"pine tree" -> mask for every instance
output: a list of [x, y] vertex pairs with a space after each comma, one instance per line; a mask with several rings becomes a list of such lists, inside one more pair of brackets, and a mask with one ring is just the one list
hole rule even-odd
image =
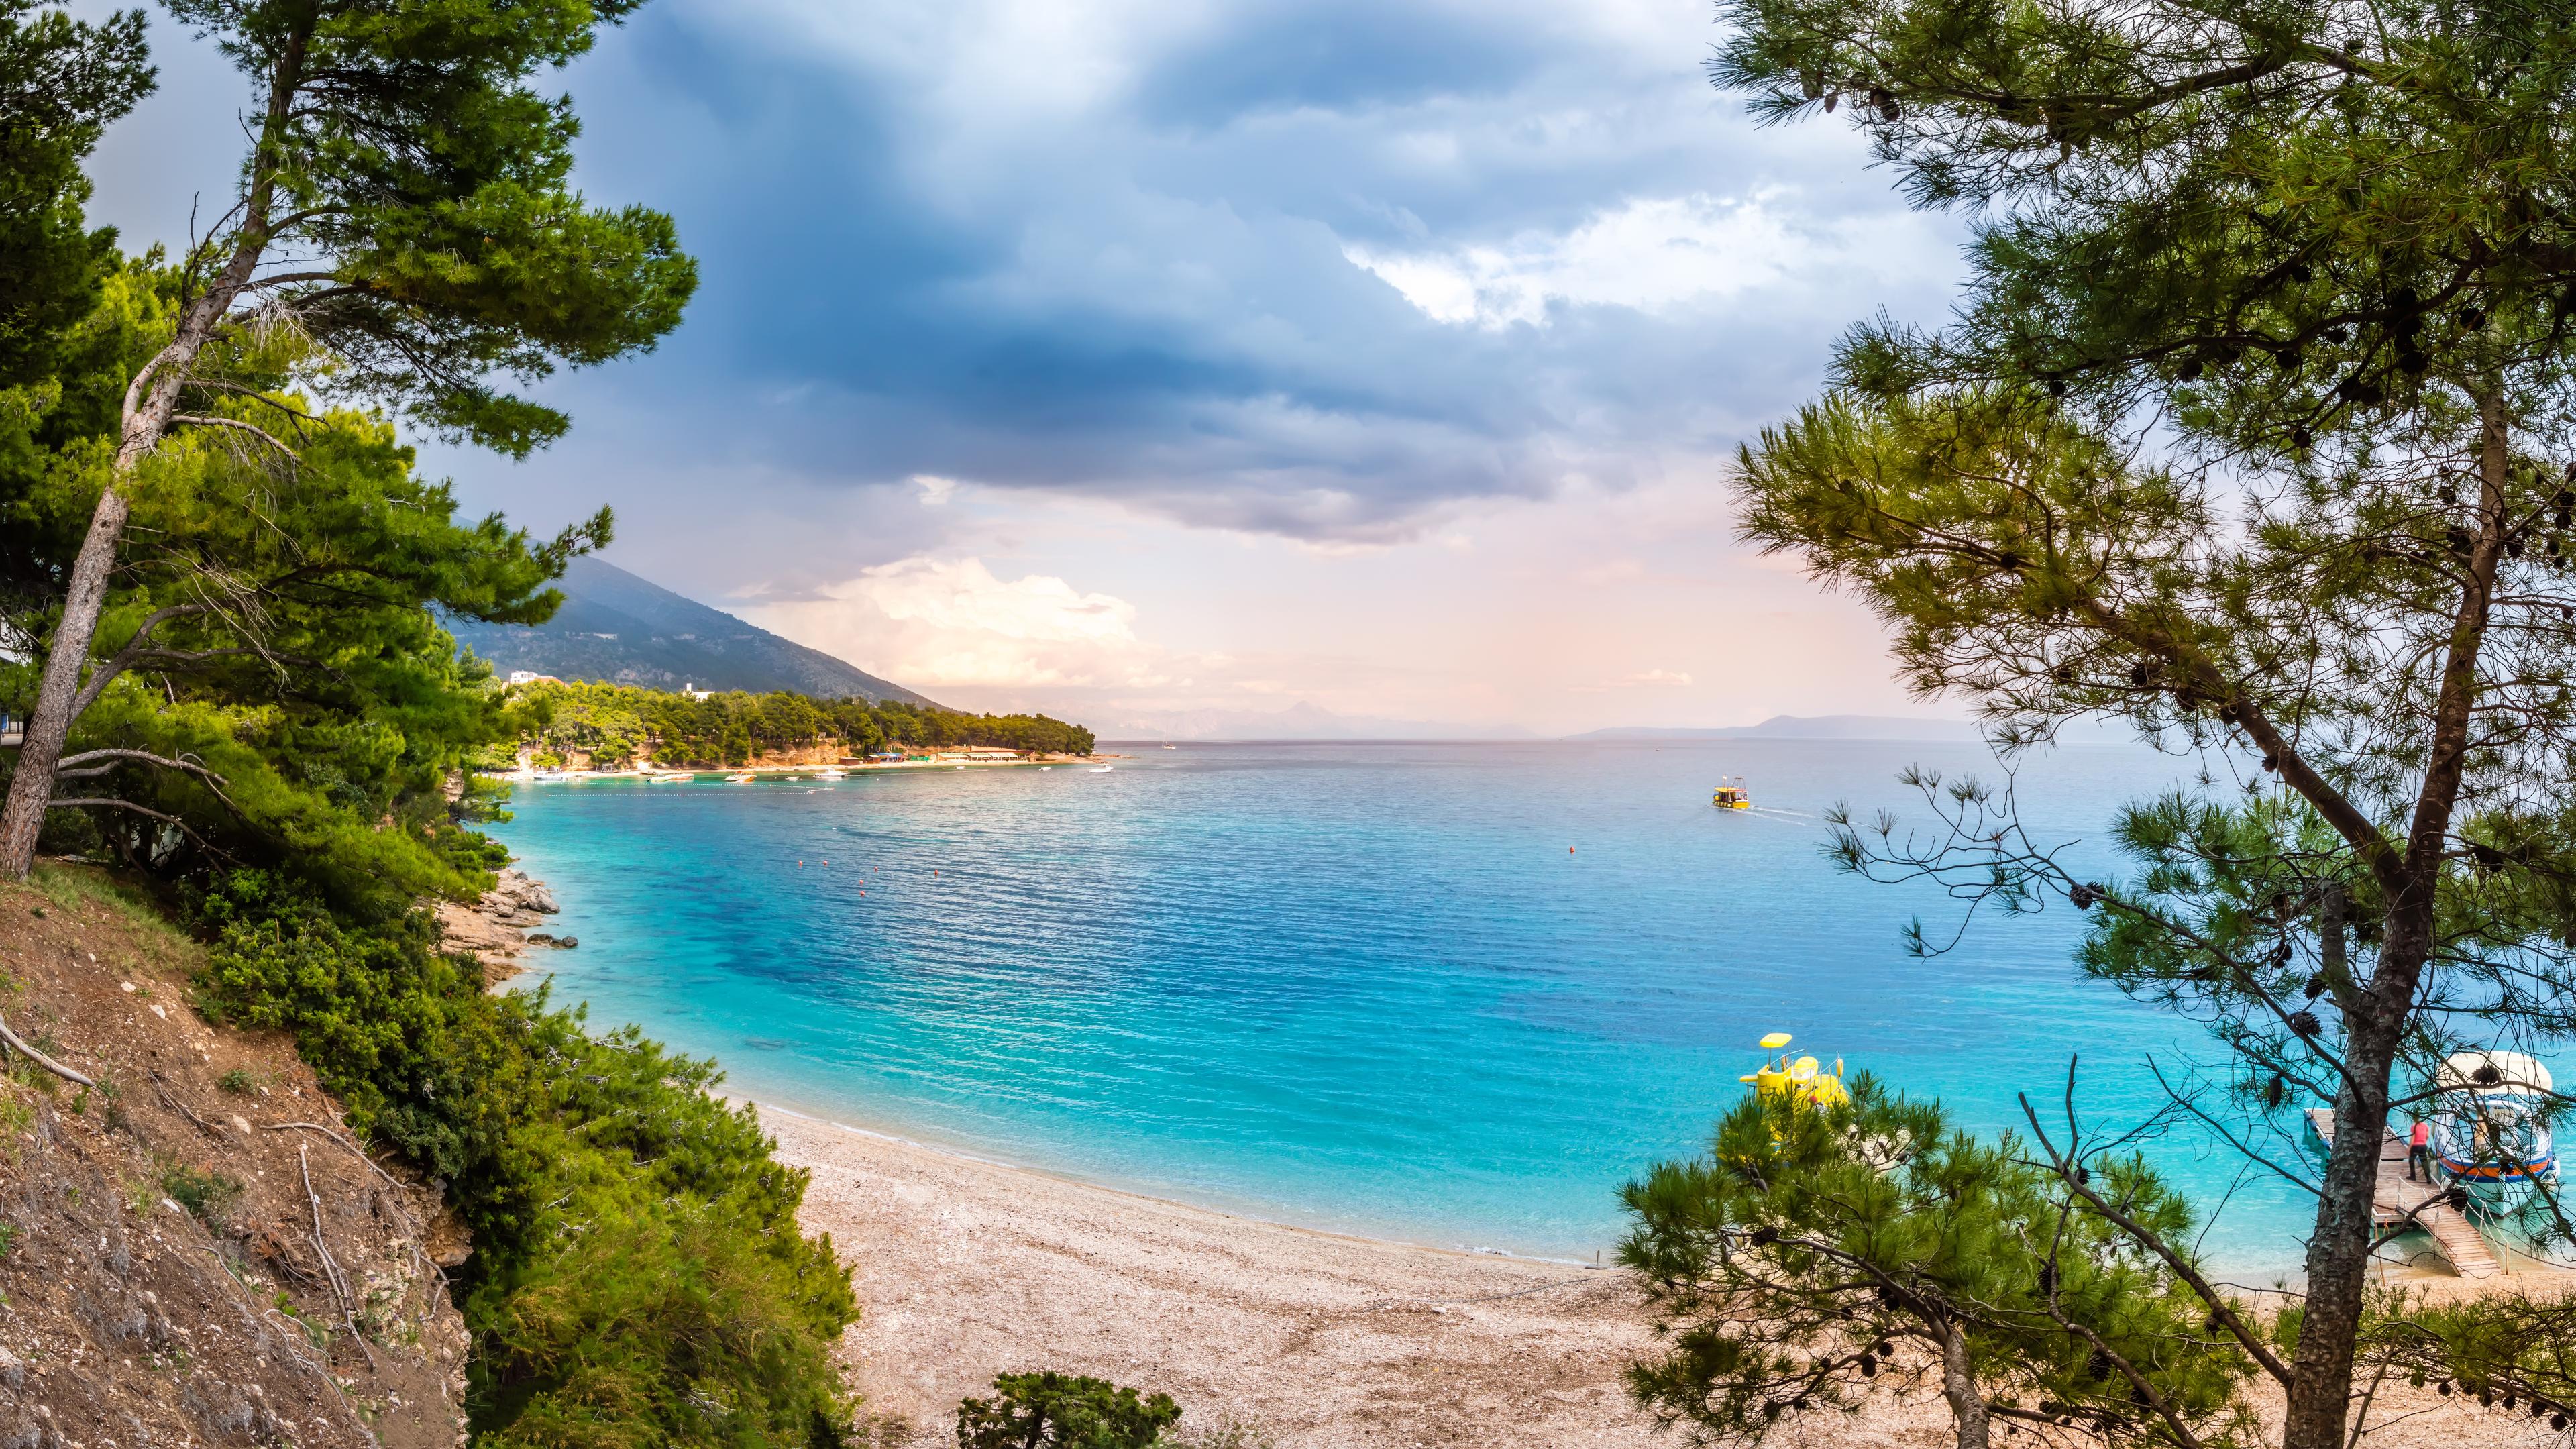
[[2342, 1449], [2363, 1300], [2379, 1142], [2397, 1094], [2430, 1090], [2432, 1062], [2450, 1045], [2557, 1040], [2576, 978], [2566, 945], [2576, 828], [2560, 801], [2576, 727], [2576, 596], [2564, 577], [2576, 488], [2569, 327], [2576, 315], [2575, 14], [2560, 4], [2275, 0], [2220, 8], [2152, 0], [2104, 6], [1937, 0], [1738, 0], [1713, 75], [1775, 121], [1842, 111], [1915, 202], [1975, 216], [1967, 293], [1948, 327], [1861, 326], [1837, 355], [1837, 392], [1745, 454], [1751, 534], [1860, 592], [1892, 623], [1909, 682], [1972, 697], [2013, 746], [2084, 715], [2125, 717], [2172, 745], [2206, 748], [2259, 799], [2243, 808], [2182, 797], [2133, 810], [2122, 833], [2145, 869], [2123, 889], [2070, 880], [1992, 820], [2002, 795], [1950, 796], [1963, 852], [1918, 857], [1852, 829], [1843, 843], [1853, 865], [1980, 871], [2015, 906], [2058, 892], [2107, 908], [2084, 962], [2140, 997], [2218, 1021], [2259, 1111], [2329, 1102], [2333, 1116], [2295, 1359], [2284, 1371], [2289, 1449]]
[[[539, 93], [534, 77], [587, 51], [600, 24], [623, 20], [639, 0], [442, 0], [390, 6], [375, 0], [169, 0], [174, 17], [209, 37], [255, 87], [239, 193], [202, 242], [181, 258], [179, 291], [158, 347], [129, 375], [110, 461], [77, 554], [59, 589], [59, 611], [0, 822], [0, 873], [24, 875], [51, 800], [64, 743], [88, 694], [85, 682], [141, 472], [173, 434], [221, 433], [284, 472], [296, 466], [301, 407], [250, 378], [227, 374], [223, 358], [259, 354], [278, 335], [308, 341], [328, 364], [306, 368], [301, 381], [342, 401], [387, 407], [433, 431], [522, 456], [566, 429], [561, 413], [505, 391], [495, 379], [536, 380], [562, 365], [593, 365], [648, 347], [675, 324], [696, 277], [667, 217], [643, 209], [588, 206], [568, 183], [576, 124], [567, 101]], [[143, 633], [116, 641], [112, 653], [152, 645]]]
[[[2208, 1448], [2245, 1442], [2252, 1423], [2237, 1397], [2246, 1361], [2205, 1327], [2203, 1302], [2178, 1272], [2134, 1254], [2128, 1237], [2011, 1136], [1991, 1145], [1950, 1130], [1937, 1103], [1906, 1102], [1864, 1075], [1831, 1111], [1750, 1093], [1718, 1126], [1708, 1155], [1659, 1165], [1623, 1194], [1637, 1225], [1620, 1248], [1621, 1262], [1638, 1273], [1670, 1347], [1629, 1374], [1638, 1398], [1667, 1421], [1688, 1425], [1698, 1443], [1749, 1444], [1814, 1417], [1856, 1408], [1873, 1387], [1930, 1383], [1949, 1404], [1960, 1449], [1985, 1449], [1999, 1424], [2070, 1427], [2094, 1438]], [[2090, 1188], [2172, 1238], [2188, 1233], [2191, 1212], [2137, 1157], [2082, 1146]]]

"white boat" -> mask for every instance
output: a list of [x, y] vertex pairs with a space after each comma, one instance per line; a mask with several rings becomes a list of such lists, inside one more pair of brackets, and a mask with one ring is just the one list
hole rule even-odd
[[817, 772], [812, 778], [820, 780], [836, 780], [846, 778], [846, 772], [837, 768], [826, 768]]
[[749, 783], [754, 782], [755, 776], [747, 771], [728, 775], [725, 778], [728, 783]]
[[1106, 773], [1111, 771], [1115, 767], [1105, 764], [1091, 768], [1091, 773]]
[[2469, 1192], [2473, 1206], [2489, 1214], [2510, 1215], [2551, 1193], [2560, 1175], [2546, 1113], [2555, 1096], [2549, 1069], [2532, 1057], [2518, 1052], [2469, 1050], [2450, 1055], [2435, 1076], [2440, 1105], [2431, 1123], [2430, 1144], [2442, 1177]]
[[652, 783], [672, 783], [689, 781], [694, 778], [693, 772], [660, 773], [649, 777]]

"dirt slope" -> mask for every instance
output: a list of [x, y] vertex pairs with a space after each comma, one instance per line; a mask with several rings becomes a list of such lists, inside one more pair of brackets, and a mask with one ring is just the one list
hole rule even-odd
[[195, 947], [85, 870], [46, 867], [33, 886], [0, 885], [0, 1019], [38, 1051], [98, 1083], [81, 1089], [8, 1052], [0, 1103], [0, 1449], [127, 1449], [284, 1443], [311, 1449], [379, 1442], [391, 1449], [450, 1449], [460, 1441], [465, 1334], [426, 1242], [436, 1198], [374, 1166], [351, 1145], [341, 1118], [285, 1041], [211, 1030], [186, 1004]]

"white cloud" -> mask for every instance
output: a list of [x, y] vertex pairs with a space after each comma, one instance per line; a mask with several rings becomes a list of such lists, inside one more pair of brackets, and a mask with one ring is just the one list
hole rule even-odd
[[1884, 221], [1819, 223], [1780, 203], [1789, 193], [1772, 187], [1742, 199], [1703, 194], [1632, 199], [1602, 211], [1564, 235], [1528, 231], [1501, 243], [1404, 252], [1345, 246], [1344, 257], [1390, 284], [1419, 310], [1440, 322], [1499, 330], [1516, 323], [1545, 325], [1552, 305], [1602, 305], [1653, 314], [1702, 300], [1721, 301], [1818, 270], [1891, 260], [1885, 249], [1861, 250], [1860, 228], [1885, 226]]
[[915, 485], [921, 492], [920, 504], [925, 507], [940, 507], [946, 505], [957, 491], [959, 485], [956, 479], [926, 473], [913, 475], [908, 481]]
[[1088, 686], [1143, 683], [1153, 679], [1154, 655], [1134, 634], [1135, 608], [1113, 595], [1080, 592], [1060, 577], [1032, 574], [1013, 580], [1001, 579], [979, 558], [944, 560], [924, 556], [870, 568], [853, 579], [821, 590], [819, 598], [748, 606], [743, 612], [761, 625], [907, 685], [933, 691], [946, 686]]

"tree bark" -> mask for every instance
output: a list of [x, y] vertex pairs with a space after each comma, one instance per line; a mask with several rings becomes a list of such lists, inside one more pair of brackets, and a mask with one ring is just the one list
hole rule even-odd
[[2326, 1164], [2315, 1227], [2306, 1256], [2307, 1292], [2288, 1393], [2283, 1449], [2344, 1449], [2352, 1366], [2374, 1226], [2374, 1203], [2381, 1142], [2388, 1112], [2388, 1077], [2398, 1033], [2375, 1023], [2366, 1031], [2356, 1022], [2346, 1037], [2346, 1081], [2334, 1102], [2335, 1144]]
[[2490, 614], [2497, 566], [2504, 549], [2509, 439], [2500, 391], [2491, 387], [2480, 395], [2480, 525], [2443, 665], [2423, 783], [2418, 793], [2398, 886], [2389, 896], [2381, 956], [2367, 989], [2353, 991], [2345, 1008], [2344, 1082], [2335, 1106], [2336, 1140], [2328, 1161], [2307, 1260], [2307, 1293], [2288, 1397], [2282, 1449], [2346, 1449], [2353, 1360], [2369, 1261], [2379, 1152], [2387, 1123], [2391, 1076], [2425, 965], [2431, 956], [2440, 878], [2479, 690], [2476, 666]]
[[1991, 1421], [1985, 1402], [1970, 1369], [1966, 1335], [1955, 1323], [1944, 1321], [1934, 1325], [1941, 1337], [1943, 1393], [1953, 1411], [1956, 1424], [1958, 1449], [1990, 1449]]
[[78, 713], [85, 672], [131, 505], [123, 489], [145, 458], [157, 449], [171, 424], [179, 396], [202, 349], [213, 338], [258, 267], [270, 241], [269, 214], [288, 116], [299, 84], [310, 29], [289, 35], [271, 73], [267, 113], [244, 202], [242, 227], [226, 264], [181, 316], [171, 341], [129, 382], [123, 404], [119, 450], [72, 569], [62, 614], [54, 633], [0, 818], [0, 878], [22, 879], [28, 874], [56, 782], [58, 763]]
[[103, 608], [109, 576], [130, 505], [113, 484], [102, 495], [70, 578], [63, 611], [46, 663], [34, 709], [26, 723], [4, 811], [0, 809], [0, 872], [12, 879], [23, 879], [30, 869], [82, 681], [82, 669]]

